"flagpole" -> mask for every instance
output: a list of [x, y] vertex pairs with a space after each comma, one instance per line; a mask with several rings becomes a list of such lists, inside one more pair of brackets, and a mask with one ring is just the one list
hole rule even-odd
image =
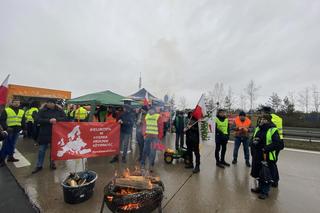
[[[200, 101], [202, 98], [204, 94], [202, 94], [199, 100], [196, 105], [196, 107], [199, 105]], [[188, 120], [187, 126], [190, 124], [191, 118], [189, 118], [189, 122]], [[193, 113], [195, 109], [191, 112]]]

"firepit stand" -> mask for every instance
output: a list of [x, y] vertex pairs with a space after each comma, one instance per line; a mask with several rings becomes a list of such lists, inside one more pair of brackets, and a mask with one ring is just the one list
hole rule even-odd
[[114, 213], [149, 213], [155, 211], [157, 208], [159, 213], [161, 213], [162, 209], [161, 205], [163, 197], [164, 186], [161, 180], [157, 177], [137, 175], [128, 175], [115, 178], [105, 186], [104, 191], [104, 196], [100, 212], [102, 213], [104, 209], [105, 205]]

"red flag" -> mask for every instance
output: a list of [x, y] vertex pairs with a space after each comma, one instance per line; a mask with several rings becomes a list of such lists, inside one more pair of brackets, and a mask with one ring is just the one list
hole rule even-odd
[[205, 104], [204, 95], [202, 95], [199, 101], [192, 114], [193, 117], [198, 120], [201, 119], [207, 115], [206, 105]]
[[5, 79], [0, 86], [0, 105], [5, 105], [7, 100], [8, 92], [8, 84], [9, 76], [11, 75], [8, 75]]
[[144, 106], [148, 106], [150, 102], [149, 101], [148, 92], [146, 92], [144, 100]]

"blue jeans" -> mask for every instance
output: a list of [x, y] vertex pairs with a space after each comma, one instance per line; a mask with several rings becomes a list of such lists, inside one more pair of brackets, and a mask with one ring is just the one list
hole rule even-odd
[[19, 132], [9, 132], [7, 137], [3, 142], [2, 149], [1, 147], [0, 155], [2, 159], [6, 159], [7, 156], [13, 156], [15, 147], [19, 136]]
[[120, 137], [121, 145], [121, 149], [123, 152], [122, 157], [125, 158], [126, 158], [128, 147], [129, 141], [131, 137], [131, 134], [122, 133], [121, 131]]
[[[43, 167], [45, 157], [46, 151], [49, 146], [49, 144], [41, 144], [43, 145], [39, 145], [39, 149], [38, 156], [37, 165], [35, 166], [39, 167]], [[50, 162], [51, 160], [51, 154], [50, 156]]]
[[233, 154], [233, 159], [236, 160], [237, 160], [239, 147], [240, 147], [241, 143], [243, 144], [243, 147], [245, 159], [247, 161], [249, 161], [249, 141], [247, 137], [235, 137], [234, 147]]
[[156, 137], [146, 137], [144, 145], [142, 158], [141, 161], [141, 167], [144, 167], [145, 165], [146, 158], [148, 157], [149, 161], [149, 164], [152, 166], [154, 166], [156, 154], [156, 150], [154, 148], [154, 144], [158, 142], [158, 138]]

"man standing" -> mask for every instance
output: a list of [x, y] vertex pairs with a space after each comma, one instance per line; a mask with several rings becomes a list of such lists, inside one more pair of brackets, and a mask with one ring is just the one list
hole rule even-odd
[[[51, 143], [52, 131], [52, 125], [53, 125], [58, 121], [65, 121], [67, 120], [66, 116], [64, 112], [61, 108], [56, 105], [54, 100], [48, 100], [45, 106], [39, 111], [38, 116], [38, 122], [40, 126], [39, 134], [38, 138], [39, 148], [38, 158], [35, 170], [32, 173], [34, 174], [42, 170], [46, 152], [47, 148], [49, 147]], [[57, 169], [54, 163], [54, 162], [50, 160], [50, 168], [53, 170]]]
[[[255, 129], [251, 146], [252, 162], [251, 176], [257, 179], [259, 183], [258, 187], [250, 189], [254, 193], [259, 193], [259, 199], [267, 199], [270, 188], [270, 181], [265, 181], [261, 179], [264, 178], [260, 176], [260, 172], [262, 168], [262, 161], [267, 162], [267, 166], [269, 167], [271, 171], [276, 167], [276, 163], [277, 159], [276, 152], [282, 145], [282, 140], [281, 140], [277, 129], [271, 121], [272, 118], [270, 114], [265, 114], [260, 118], [259, 126]], [[273, 180], [275, 178], [271, 175]]]
[[250, 167], [251, 166], [249, 160], [249, 139], [248, 141], [249, 136], [249, 132], [252, 131], [251, 122], [252, 121], [248, 118], [246, 116], [245, 112], [241, 111], [235, 120], [235, 125], [233, 128], [235, 131], [235, 140], [233, 154], [233, 159], [232, 164], [236, 164], [237, 163], [238, 151], [241, 144], [242, 142], [244, 152], [245, 160], [247, 167]]
[[[176, 132], [176, 137], [175, 146], [176, 150], [183, 148], [184, 144], [184, 134], [185, 120], [182, 111], [177, 111], [177, 115], [174, 121], [174, 124]], [[180, 145], [179, 143], [180, 140]]]
[[27, 126], [27, 134], [28, 138], [34, 138], [36, 126], [35, 125], [35, 121], [34, 119], [39, 110], [38, 111], [37, 105], [34, 101], [26, 112], [25, 114]]
[[77, 105], [77, 108], [74, 113], [74, 121], [87, 122], [88, 120], [88, 112], [83, 106]]
[[[227, 143], [229, 139], [229, 133], [230, 135], [228, 119], [226, 116], [226, 111], [222, 109], [219, 109], [217, 113], [217, 117], [215, 118], [216, 126], [215, 136], [216, 146], [215, 151], [216, 165], [220, 168], [225, 168], [225, 166], [229, 167], [231, 165], [225, 161], [225, 155], [227, 147]], [[220, 149], [221, 151], [221, 156], [220, 153]]]
[[[274, 113], [272, 113], [272, 111], [271, 107], [265, 106], [261, 108], [261, 114], [262, 116], [267, 115], [271, 115], [271, 122], [275, 125], [278, 130], [279, 136], [282, 143], [280, 145], [276, 151], [277, 160], [281, 150], [284, 149], [283, 130], [283, 123], [282, 118]], [[277, 164], [275, 163], [273, 168], [271, 170], [272, 175], [274, 179], [274, 182], [270, 185], [273, 187], [278, 187], [278, 183], [280, 178], [279, 175]]]
[[25, 119], [24, 112], [20, 107], [20, 100], [16, 99], [15, 98], [12, 102], [11, 106], [5, 108], [5, 109], [1, 115], [0, 120], [0, 124], [2, 127], [8, 134], [3, 143], [3, 145], [0, 152], [0, 166], [1, 166], [5, 165], [5, 161], [8, 155], [8, 157], [7, 162], [15, 162], [19, 161], [18, 159], [14, 158], [13, 154], [14, 154], [15, 147], [20, 133], [20, 131], [25, 129]]
[[[129, 105], [124, 105], [123, 109], [124, 111], [120, 116], [118, 120], [118, 122], [121, 126], [120, 133], [120, 138], [122, 154], [122, 163], [126, 163], [126, 159], [129, 142], [132, 133], [134, 121], [131, 111], [131, 109]], [[119, 161], [119, 155], [116, 155], [110, 162], [110, 163], [114, 163]]]
[[149, 166], [150, 172], [153, 172], [153, 168], [155, 163], [156, 152], [155, 145], [158, 141], [162, 139], [163, 135], [163, 124], [160, 118], [160, 114], [156, 112], [154, 108], [151, 108], [145, 117], [144, 122], [143, 130], [145, 142], [144, 143], [143, 153], [141, 161], [141, 168], [145, 168], [145, 162], [148, 157], [149, 162]]

